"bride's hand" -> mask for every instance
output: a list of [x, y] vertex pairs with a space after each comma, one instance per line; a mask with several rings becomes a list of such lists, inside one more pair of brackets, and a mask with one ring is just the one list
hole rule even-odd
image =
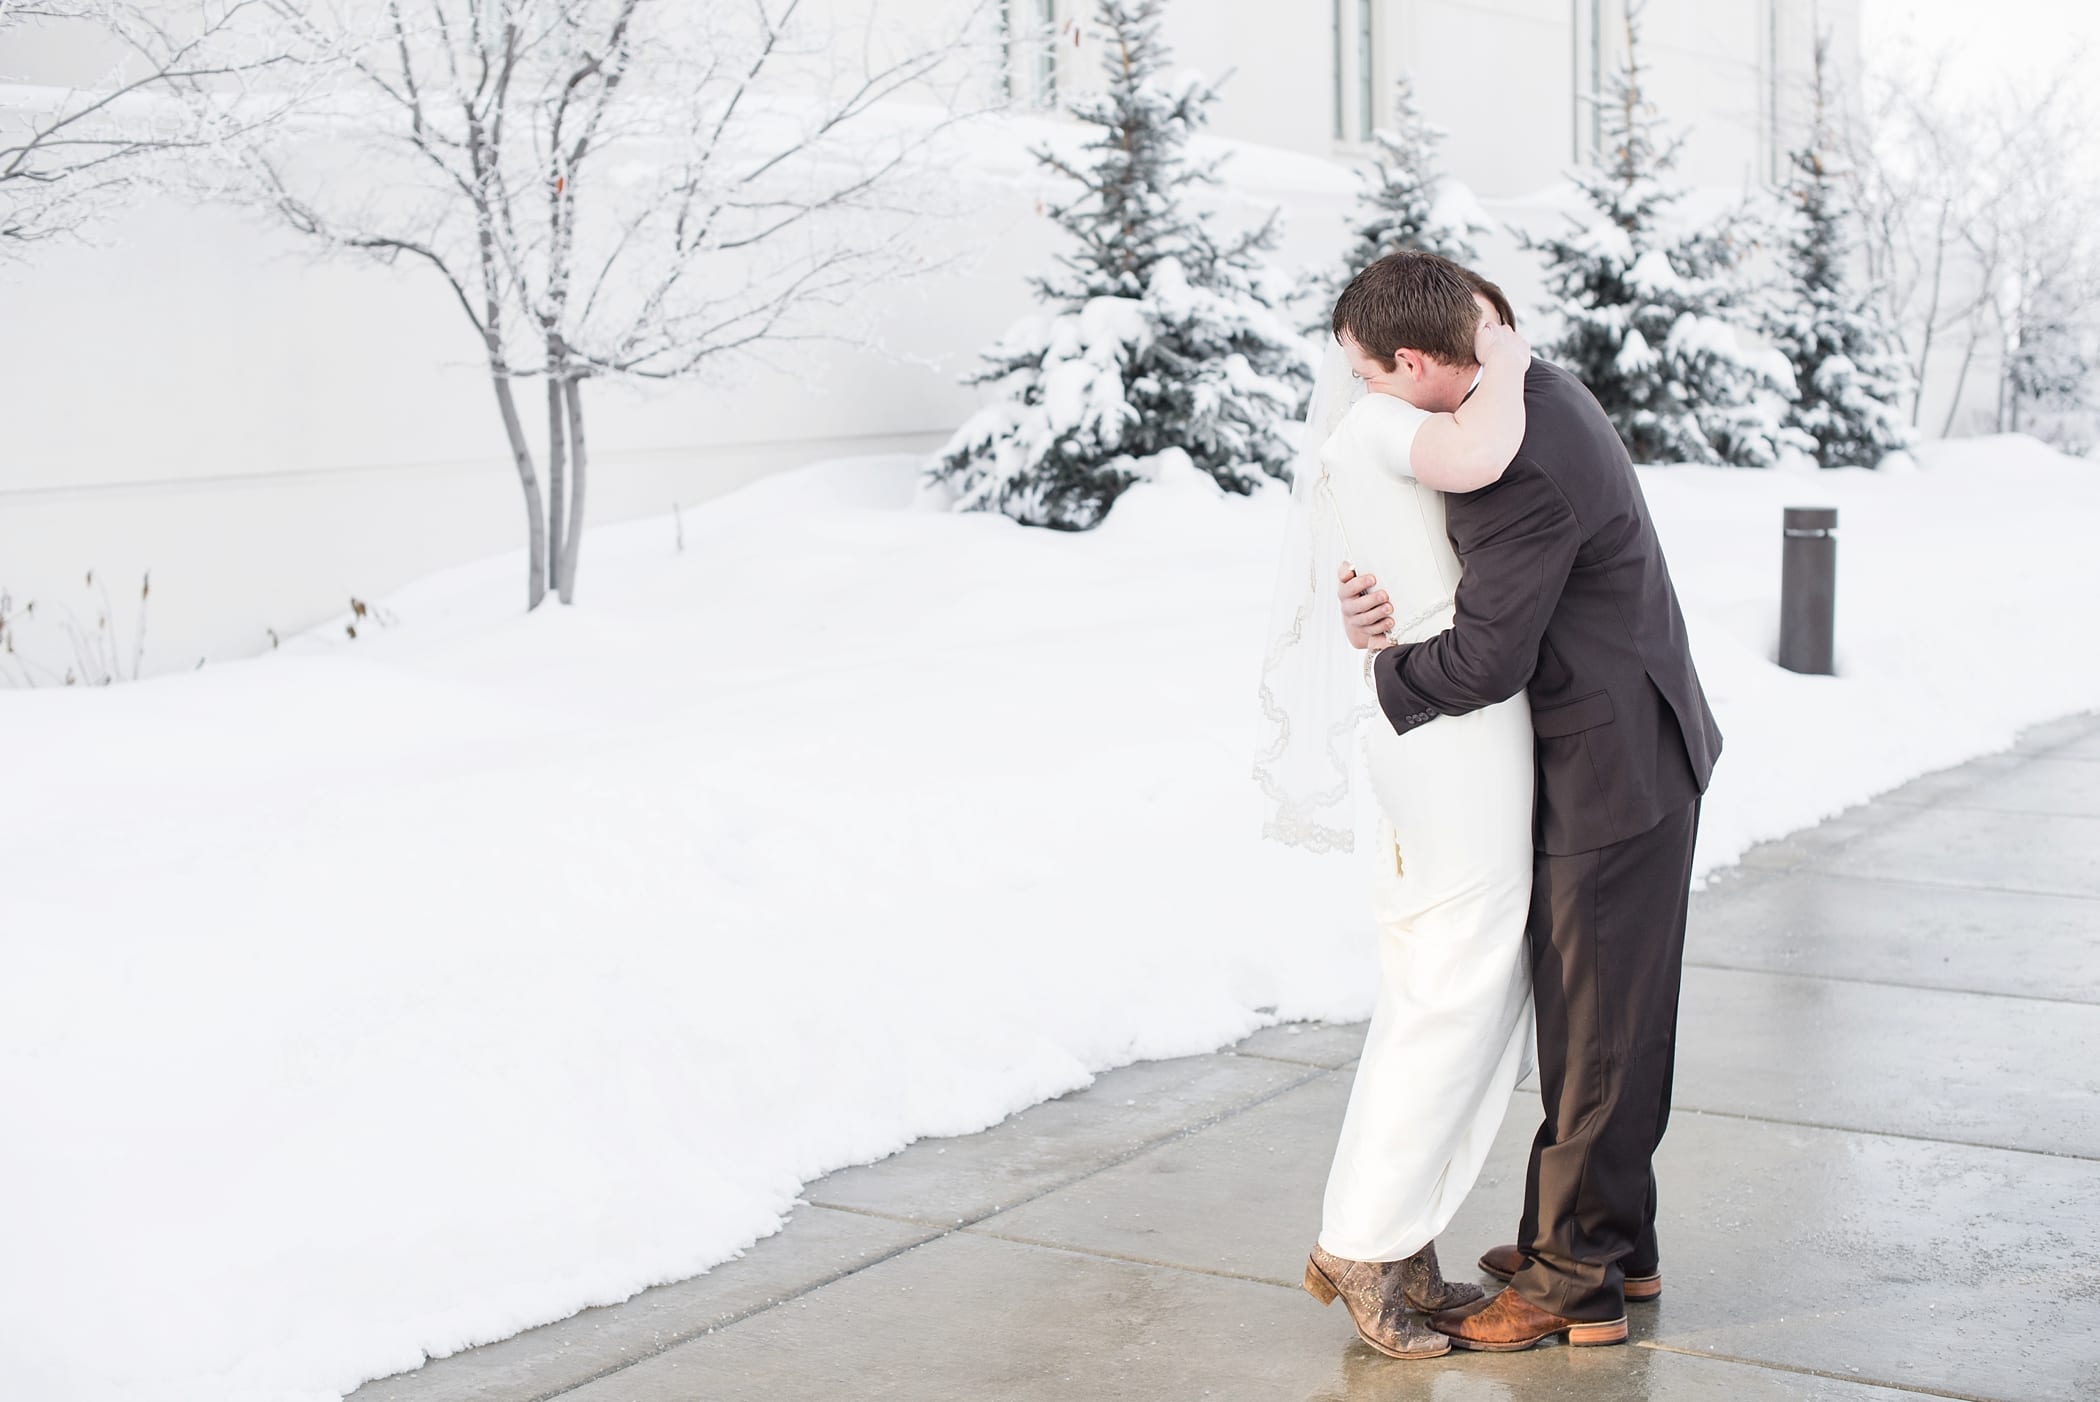
[[1362, 649], [1387, 643], [1393, 620], [1392, 604], [1385, 591], [1377, 590], [1375, 576], [1358, 574], [1345, 562], [1341, 567], [1338, 593], [1345, 633], [1352, 647]]
[[1528, 343], [1518, 332], [1496, 320], [1488, 319], [1476, 330], [1475, 347], [1475, 359], [1484, 366], [1499, 357], [1513, 358], [1519, 370], [1528, 369], [1531, 358], [1531, 349]]

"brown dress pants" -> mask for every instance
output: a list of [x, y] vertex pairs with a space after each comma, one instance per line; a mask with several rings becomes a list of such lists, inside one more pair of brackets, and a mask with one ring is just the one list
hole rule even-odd
[[1523, 1298], [1559, 1317], [1600, 1322], [1623, 1316], [1623, 1277], [1657, 1271], [1656, 1189], [1651, 1160], [1668, 1123], [1692, 855], [1700, 805], [1696, 798], [1646, 832], [1598, 851], [1566, 856], [1536, 855], [1527, 937], [1534, 982], [1540, 1082], [1545, 1114], [1531, 1150], [1518, 1244], [1526, 1261], [1512, 1283]]

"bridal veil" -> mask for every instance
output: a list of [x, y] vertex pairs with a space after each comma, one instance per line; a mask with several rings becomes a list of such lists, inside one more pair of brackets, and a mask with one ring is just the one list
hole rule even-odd
[[1321, 450], [1363, 391], [1339, 345], [1330, 341], [1316, 384], [1293, 465], [1291, 495], [1273, 596], [1259, 688], [1259, 738], [1253, 773], [1262, 793], [1264, 837], [1321, 852], [1353, 850], [1355, 821], [1352, 787], [1358, 725], [1372, 710], [1361, 677], [1360, 655], [1348, 642], [1334, 593], [1347, 546]]

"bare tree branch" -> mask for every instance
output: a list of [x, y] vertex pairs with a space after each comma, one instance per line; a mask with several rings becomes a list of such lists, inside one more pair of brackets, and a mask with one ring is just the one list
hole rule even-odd
[[[2070, 56], [2046, 83], [1958, 91], [1948, 54], [1925, 61], [1899, 54], [1870, 77], [1847, 154], [1871, 281], [1881, 295], [1919, 386], [1911, 421], [1920, 422], [1931, 374], [1953, 352], [1952, 380], [1938, 423], [1942, 434], [1955, 430], [1972, 373], [1986, 352], [2004, 366], [2019, 334], [2021, 289], [2046, 283], [2045, 269], [2076, 261], [2044, 250], [2073, 248], [2099, 215], [2088, 183], [2071, 174], [2092, 119], [2078, 55]], [[2002, 368], [1997, 418], [2004, 427], [2006, 396]]]
[[[585, 380], [671, 381], [705, 373], [730, 356], [849, 333], [846, 311], [867, 289], [928, 267], [916, 231], [940, 182], [930, 155], [958, 123], [989, 107], [970, 61], [991, 38], [994, 0], [961, 0], [952, 22], [922, 37], [891, 23], [842, 37], [802, 0], [391, 0], [374, 10], [328, 0], [239, 0], [256, 11], [244, 58], [271, 57], [329, 79], [293, 121], [235, 146], [233, 196], [277, 217], [323, 252], [424, 265], [436, 272], [478, 338], [527, 506], [531, 604], [551, 586], [566, 600], [573, 591], [588, 467]], [[546, 378], [548, 454], [544, 481], [512, 392], [518, 379]]]
[[[236, 140], [280, 118], [296, 98], [297, 83], [285, 55], [241, 54], [226, 41], [246, 24], [258, 0], [226, 0], [198, 7], [193, 24], [179, 34], [130, 0], [47, 0], [35, 5], [9, 5], [0, 0], [0, 37], [35, 26], [66, 26], [98, 37], [114, 55], [101, 80], [89, 87], [62, 89], [0, 112], [0, 258], [21, 257], [29, 244], [80, 232], [141, 185], [162, 176], [174, 159]], [[174, 100], [176, 93], [207, 93], [212, 101], [193, 104]], [[276, 89], [257, 86], [267, 78]]]

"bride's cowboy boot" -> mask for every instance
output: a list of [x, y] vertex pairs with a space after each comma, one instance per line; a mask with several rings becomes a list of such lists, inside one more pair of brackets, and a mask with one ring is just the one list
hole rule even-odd
[[1362, 1340], [1381, 1353], [1399, 1359], [1420, 1359], [1440, 1356], [1450, 1351], [1451, 1340], [1427, 1327], [1419, 1317], [1409, 1312], [1399, 1280], [1403, 1263], [1361, 1262], [1337, 1257], [1316, 1245], [1310, 1254], [1304, 1278], [1304, 1288], [1324, 1306], [1341, 1297]]
[[1433, 1240], [1412, 1256], [1398, 1263], [1400, 1281], [1406, 1305], [1426, 1314], [1461, 1308], [1484, 1298], [1485, 1292], [1475, 1284], [1447, 1282], [1442, 1276]]
[[[1478, 1265], [1482, 1271], [1505, 1282], [1511, 1281], [1524, 1264], [1520, 1248], [1512, 1243], [1491, 1247], [1479, 1260]], [[1640, 1274], [1629, 1273], [1624, 1276], [1623, 1291], [1624, 1299], [1630, 1303], [1652, 1302], [1659, 1298], [1663, 1286], [1659, 1268], [1652, 1272]]]

